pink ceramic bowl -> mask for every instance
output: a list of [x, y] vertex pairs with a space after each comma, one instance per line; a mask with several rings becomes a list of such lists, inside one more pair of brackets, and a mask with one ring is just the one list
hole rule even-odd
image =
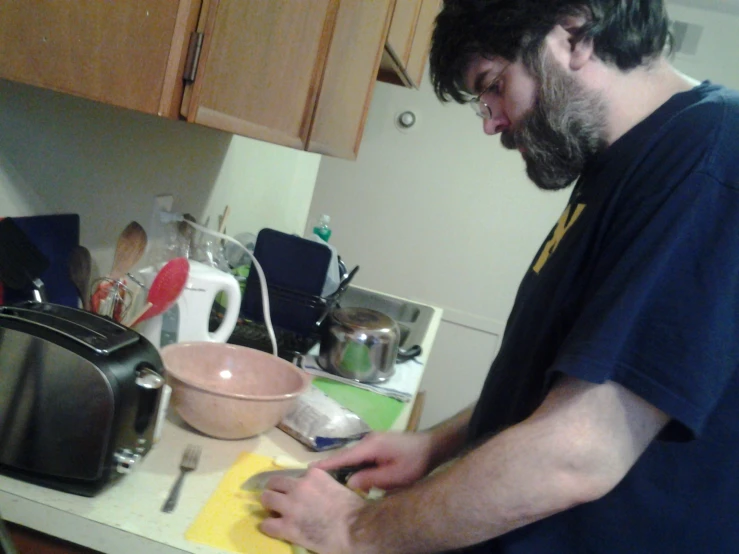
[[260, 434], [274, 427], [294, 406], [299, 395], [305, 391], [311, 382], [309, 376], [289, 362], [269, 354], [246, 347], [212, 342], [189, 342], [169, 345], [163, 348], [161, 354], [169, 383], [172, 388], [172, 404], [183, 420], [196, 429], [210, 436], [226, 439], [241, 439]]

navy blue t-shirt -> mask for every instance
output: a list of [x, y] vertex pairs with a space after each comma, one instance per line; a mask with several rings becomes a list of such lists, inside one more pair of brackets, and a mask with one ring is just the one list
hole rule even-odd
[[616, 381], [669, 415], [671, 421], [618, 486], [604, 497], [519, 529], [470, 551], [512, 554], [602, 553], [606, 554], [702, 553], [719, 554], [739, 552], [739, 259], [739, 93], [706, 82], [692, 90], [675, 96], [589, 163], [578, 182], [565, 212], [536, 256], [520, 286], [499, 353], [492, 366], [470, 425], [470, 441], [476, 441], [525, 419], [540, 405], [555, 375], [564, 374], [595, 383]]

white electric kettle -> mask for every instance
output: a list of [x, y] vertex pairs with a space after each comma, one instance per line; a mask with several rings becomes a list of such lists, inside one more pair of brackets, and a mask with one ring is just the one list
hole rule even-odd
[[[190, 267], [188, 279], [180, 296], [172, 308], [163, 314], [144, 321], [135, 329], [149, 340], [158, 348], [174, 343], [195, 341], [226, 342], [235, 328], [241, 304], [241, 293], [239, 284], [234, 276], [215, 268], [193, 260], [188, 260]], [[222, 291], [225, 297], [225, 311], [220, 326], [213, 332], [209, 331], [210, 315], [216, 298]], [[144, 268], [140, 272], [146, 286], [150, 286], [156, 274], [155, 268]]]

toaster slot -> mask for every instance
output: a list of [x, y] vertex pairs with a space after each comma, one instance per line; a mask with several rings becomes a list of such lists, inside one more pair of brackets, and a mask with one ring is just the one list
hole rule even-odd
[[54, 304], [29, 302], [20, 305], [0, 307], [0, 319], [13, 320], [45, 328], [55, 333], [60, 334], [102, 355], [107, 355], [139, 341], [139, 334], [107, 318], [88, 312]]

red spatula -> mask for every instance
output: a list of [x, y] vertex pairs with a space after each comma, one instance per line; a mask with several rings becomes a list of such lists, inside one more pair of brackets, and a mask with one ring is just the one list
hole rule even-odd
[[185, 257], [179, 257], [171, 260], [165, 264], [157, 274], [154, 279], [148, 293], [144, 311], [132, 320], [129, 326], [133, 327], [145, 320], [152, 318], [165, 312], [175, 303], [185, 286], [189, 275], [189, 262]]

